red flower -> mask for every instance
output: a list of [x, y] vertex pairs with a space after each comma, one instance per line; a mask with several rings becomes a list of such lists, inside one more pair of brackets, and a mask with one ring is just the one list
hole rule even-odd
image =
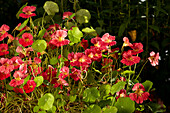
[[65, 45], [67, 45], [71, 42], [68, 40], [64, 38], [67, 36], [67, 32], [64, 30], [57, 30], [57, 31], [53, 33], [51, 37], [52, 37], [52, 41], [51, 39], [50, 43], [58, 47]]
[[7, 51], [8, 49], [8, 45], [6, 44], [0, 44], [0, 56], [2, 56], [6, 54], [9, 54], [9, 51]]
[[88, 40], [86, 40], [82, 39], [81, 44], [81, 45], [84, 49], [85, 51], [87, 49], [88, 45]]
[[6, 31], [9, 31], [10, 27], [8, 25], [4, 24], [0, 27], [0, 41], [1, 41], [8, 36], [8, 32]]
[[15, 87], [14, 89], [13, 87], [14, 92], [23, 94], [24, 92], [22, 88]]
[[68, 75], [69, 77], [69, 68], [65, 66], [63, 67], [62, 67], [60, 71], [61, 71], [60, 76], [59, 74], [59, 78], [65, 79]]
[[120, 79], [118, 78], [115, 82], [115, 83], [123, 81], [126, 81], [125, 77], [121, 77], [120, 75]]
[[72, 78], [76, 81], [78, 81], [80, 79], [81, 75], [81, 71], [75, 68], [72, 68], [71, 71], [73, 73], [70, 73], [71, 78]]
[[140, 57], [136, 56], [132, 56], [132, 52], [133, 51], [129, 50], [128, 51], [123, 53], [123, 60], [122, 58], [121, 63], [126, 64], [128, 66], [130, 66], [140, 62]]
[[121, 97], [128, 97], [127, 93], [126, 95], [126, 90], [125, 89], [121, 89], [120, 91], [116, 93], [117, 97], [115, 98], [117, 99]]
[[26, 75], [25, 75], [20, 71], [15, 71], [14, 75], [12, 76], [16, 79], [12, 79], [10, 83], [8, 84], [13, 87], [19, 86], [24, 83], [24, 79], [22, 79], [26, 77]]
[[102, 58], [102, 54], [101, 50], [100, 50], [96, 48], [92, 49], [86, 49], [85, 51], [85, 55], [86, 55], [94, 61], [96, 61], [100, 62], [100, 61]]
[[133, 46], [129, 46], [133, 49], [132, 54], [133, 55], [135, 55], [140, 53], [143, 52], [143, 47], [142, 43], [133, 43]]
[[118, 54], [119, 48], [115, 48], [110, 51], [109, 52], [111, 57], [116, 58], [114, 59], [118, 59]]
[[1, 58], [0, 61], [0, 73], [8, 74], [12, 71], [14, 70], [14, 66], [12, 60], [11, 60], [7, 58]]
[[19, 39], [19, 43], [23, 46], [25, 47], [31, 45], [32, 45], [33, 41], [33, 37], [31, 33], [25, 33], [21, 36], [23, 37]]
[[28, 80], [26, 84], [25, 84], [23, 88], [25, 91], [25, 93], [29, 93], [33, 91], [35, 89], [36, 85], [37, 84], [33, 81], [35, 80]]
[[150, 54], [150, 57], [148, 58], [152, 66], [160, 65], [159, 64], [159, 51], [156, 55], [154, 51], [153, 50]]
[[137, 104], [141, 103], [142, 104], [144, 100], [147, 100], [150, 94], [148, 92], [144, 92], [145, 90], [144, 86], [140, 83], [136, 83], [133, 87], [132, 90], [136, 92], [132, 93], [130, 93], [129, 96], [131, 100], [136, 101], [136, 103], [139, 103]]
[[101, 38], [100, 37], [96, 37], [91, 39], [91, 43], [93, 43], [95, 45], [90, 47], [93, 48], [97, 48], [101, 50], [105, 50], [109, 47], [107, 46], [108, 44], [104, 42], [103, 42]]
[[5, 74], [0, 72], [0, 80], [3, 80], [11, 76], [9, 75], [11, 74]]
[[16, 50], [17, 53], [19, 53], [19, 57], [23, 58], [27, 56], [29, 56], [30, 52], [31, 51], [35, 51], [31, 48], [33, 47], [30, 47], [22, 49], [22, 47], [18, 46]]
[[52, 30], [52, 32], [53, 32], [61, 28], [62, 27], [58, 24], [53, 24], [55, 25], [49, 25], [49, 28], [48, 26], [47, 31]]
[[28, 18], [33, 16], [37, 16], [36, 15], [35, 13], [31, 13], [36, 10], [36, 7], [32, 6], [27, 6], [22, 9], [22, 11], [24, 12], [19, 15], [19, 16], [23, 18]]
[[116, 44], [116, 41], [112, 41], [115, 40], [115, 36], [112, 36], [108, 34], [110, 33], [106, 33], [102, 36], [101, 40], [106, 43], [110, 46], [112, 46]]
[[123, 38], [124, 44], [123, 42], [123, 47], [130, 46], [134, 46], [128, 41], [130, 40], [126, 37]]

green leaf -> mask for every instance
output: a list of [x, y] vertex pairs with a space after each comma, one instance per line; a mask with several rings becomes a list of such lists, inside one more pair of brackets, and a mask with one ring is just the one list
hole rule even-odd
[[106, 107], [102, 109], [103, 112], [101, 113], [117, 113], [118, 109], [117, 108], [113, 106], [109, 106], [109, 107], [110, 108]]
[[48, 109], [52, 108], [54, 101], [54, 96], [50, 93], [46, 93], [44, 96], [39, 99], [38, 100], [38, 105], [41, 109], [46, 110], [50, 110]]
[[81, 37], [83, 37], [83, 33], [80, 31], [78, 27], [73, 27], [72, 30], [69, 30], [68, 33], [69, 40], [73, 43], [77, 43], [80, 42]]
[[13, 87], [8, 84], [6, 86], [8, 90], [13, 90], [14, 87]]
[[159, 43], [157, 41], [153, 41], [149, 44], [151, 45], [157, 49], [159, 50]]
[[77, 11], [75, 17], [76, 15], [76, 18], [77, 22], [81, 24], [84, 23], [88, 23], [91, 17], [91, 16], [90, 12], [86, 9], [81, 9]]
[[26, 26], [29, 20], [29, 18], [23, 22], [19, 27], [18, 30], [20, 30]]
[[42, 38], [44, 35], [46, 31], [46, 29], [44, 28], [40, 30], [38, 34], [38, 37]]
[[35, 106], [33, 109], [34, 112], [38, 112], [40, 108], [38, 107], [40, 106]]
[[130, 74], [134, 74], [135, 72], [134, 71], [126, 70], [121, 73], [123, 75]]
[[90, 28], [88, 27], [84, 28], [81, 30], [86, 33], [96, 32], [93, 28], [93, 27]]
[[23, 86], [24, 85], [25, 85], [30, 78], [30, 75], [28, 75], [24, 80]]
[[54, 65], [58, 63], [58, 58], [56, 57], [54, 57], [50, 59], [50, 64], [53, 65]]
[[26, 30], [22, 30], [16, 37], [20, 37]]
[[103, 31], [104, 30], [100, 27], [96, 27], [95, 30], [99, 36]]
[[122, 89], [124, 89], [124, 87], [126, 84], [126, 82], [121, 81], [119, 82], [118, 82], [111, 87], [111, 94], [113, 94], [121, 90]]
[[111, 86], [108, 84], [105, 85], [104, 83], [103, 85], [101, 85], [99, 90], [101, 95], [101, 96], [105, 96], [109, 94], [111, 89]]
[[150, 25], [149, 26], [150, 28], [158, 32], [159, 34], [160, 32], [159, 27], [158, 26]]
[[51, 106], [53, 107], [49, 109], [48, 112], [49, 113], [56, 113], [56, 107], [55, 106]]
[[145, 90], [145, 91], [149, 92], [149, 91], [152, 87], [153, 83], [151, 81], [147, 80], [141, 84], [144, 86]]
[[126, 28], [126, 24], [124, 23], [123, 22], [120, 26], [118, 34], [119, 37], [122, 36]]
[[91, 105], [84, 111], [82, 112], [85, 113], [101, 113], [101, 109], [98, 105], [94, 104], [92, 105]]
[[17, 19], [19, 19], [19, 15], [22, 13], [22, 9], [27, 6], [28, 3], [27, 3], [23, 5], [19, 10], [16, 15]]
[[118, 110], [118, 113], [133, 113], [135, 110], [135, 102], [130, 99], [129, 97], [124, 97], [126, 98], [123, 97], [121, 98], [119, 98], [115, 104], [115, 106]]
[[32, 44], [32, 48], [36, 51], [41, 52], [45, 50], [47, 46], [47, 44], [45, 40], [37, 40]]
[[37, 113], [46, 113], [46, 111], [40, 111]]
[[65, 22], [64, 25], [65, 27], [66, 25], [67, 29], [72, 29], [70, 28], [76, 25], [72, 22]]
[[74, 102], [76, 100], [77, 96], [78, 95], [72, 95], [74, 96], [69, 96], [69, 98], [70, 102]]
[[84, 90], [83, 96], [83, 100], [86, 102], [91, 102], [92, 103], [96, 101], [96, 99], [100, 97], [100, 94], [96, 87], [90, 87], [92, 88], [88, 88]]
[[59, 12], [59, 9], [58, 4], [52, 1], [46, 1], [43, 7], [49, 16], [50, 15], [55, 15], [56, 12]]
[[37, 76], [34, 78], [35, 84], [36, 82], [36, 87], [38, 87], [42, 84], [44, 79], [43, 78], [42, 76]]

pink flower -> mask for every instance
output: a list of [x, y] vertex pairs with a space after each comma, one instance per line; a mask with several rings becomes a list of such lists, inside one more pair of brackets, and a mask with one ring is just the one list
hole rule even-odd
[[112, 36], [108, 34], [110, 33], [106, 33], [102, 36], [101, 40], [106, 43], [110, 46], [112, 46], [116, 44], [116, 41], [112, 41], [115, 40], [115, 36]]
[[150, 57], [148, 58], [152, 66], [160, 65], [159, 64], [159, 51], [156, 55], [154, 51], [153, 50], [150, 54]]
[[101, 50], [100, 50], [96, 48], [92, 49], [86, 49], [85, 51], [85, 55], [92, 59], [94, 61], [98, 61], [99, 63], [102, 58], [102, 54]]
[[9, 74], [12, 70], [13, 72], [14, 68], [13, 61], [7, 58], [1, 58], [0, 61], [0, 73]]
[[31, 45], [32, 45], [33, 41], [33, 37], [31, 33], [25, 33], [21, 36], [23, 37], [19, 39], [19, 43], [23, 46], [25, 47]]
[[142, 43], [133, 43], [133, 46], [129, 46], [133, 49], [132, 54], [133, 55], [135, 55], [140, 53], [143, 52], [143, 47]]
[[109, 47], [107, 46], [108, 44], [104, 42], [103, 42], [101, 38], [100, 37], [96, 37], [91, 39], [91, 43], [93, 43], [95, 45], [90, 47], [92, 48], [96, 48], [101, 50], [105, 50]]
[[65, 45], [67, 45], [71, 42], [68, 40], [64, 38], [67, 36], [67, 32], [64, 30], [58, 30], [51, 35], [52, 39], [50, 42], [52, 44], [58, 47]]
[[22, 59], [18, 56], [15, 56], [10, 59], [13, 61], [14, 69], [18, 69], [20, 66], [20, 65], [24, 64], [23, 63]]
[[36, 64], [40, 64], [41, 63], [41, 59], [37, 58], [39, 57], [34, 57], [34, 61]]
[[10, 53], [8, 52], [10, 51], [6, 51], [8, 50], [8, 45], [6, 44], [0, 44], [0, 56], [2, 56]]
[[68, 75], [69, 77], [69, 68], [65, 66], [63, 67], [62, 67], [60, 71], [61, 71], [60, 75], [59, 76], [60, 78], [65, 79]]
[[122, 58], [121, 63], [126, 64], [128, 66], [130, 66], [140, 62], [140, 57], [136, 56], [132, 56], [132, 52], [133, 51], [129, 50], [128, 51], [123, 53], [123, 60]]
[[8, 84], [13, 87], [19, 86], [24, 83], [24, 79], [22, 79], [26, 77], [26, 75], [25, 75], [20, 71], [15, 71], [14, 75], [12, 76], [16, 79], [12, 79], [10, 83]]
[[59, 88], [63, 89], [63, 86], [68, 86], [69, 85], [64, 79], [59, 77], [59, 78], [56, 83], [55, 82], [54, 88], [61, 87]]
[[71, 71], [73, 73], [70, 73], [71, 78], [72, 78], [76, 81], [78, 81], [81, 77], [81, 71], [75, 68], [72, 68]]
[[136, 83], [133, 87], [132, 90], [136, 92], [132, 93], [130, 93], [129, 96], [131, 100], [136, 101], [136, 103], [139, 103], [137, 104], [141, 103], [142, 104], [144, 100], [147, 100], [150, 94], [148, 92], [144, 92], [145, 90], [144, 86], [140, 83]]
[[123, 42], [123, 47], [130, 46], [134, 46], [128, 41], [130, 40], [126, 37], [123, 38], [124, 44]]
[[28, 80], [26, 84], [25, 84], [23, 88], [25, 91], [25, 93], [29, 93], [33, 91], [35, 89], [36, 85], [37, 84], [33, 81], [35, 80]]
[[35, 13], [31, 13], [36, 10], [36, 7], [32, 6], [27, 6], [22, 9], [22, 11], [24, 12], [19, 15], [19, 16], [23, 18], [28, 18], [33, 16], [37, 16], [36, 15]]
[[4, 24], [0, 27], [0, 41], [4, 40], [4, 37], [5, 39], [8, 35], [8, 32], [6, 31], [9, 31], [10, 27], [8, 25]]
[[62, 17], [63, 21], [66, 17], [67, 18], [69, 19], [69, 15], [70, 16], [74, 13], [67, 11], [69, 12], [64, 12], [63, 15], [63, 19]]
[[116, 93], [117, 97], [115, 98], [117, 99], [121, 97], [128, 97], [128, 96], [125, 89], [121, 89], [120, 91]]
[[30, 52], [31, 51], [35, 51], [31, 48], [33, 47], [30, 47], [22, 49], [22, 47], [18, 46], [16, 50], [17, 53], [19, 53], [19, 55], [22, 59], [23, 58], [27, 56], [29, 56]]

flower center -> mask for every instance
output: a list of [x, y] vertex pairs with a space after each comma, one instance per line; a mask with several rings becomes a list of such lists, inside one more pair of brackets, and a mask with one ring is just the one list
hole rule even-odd
[[143, 92], [143, 90], [139, 89], [138, 89], [134, 92], [138, 95], [139, 95], [140, 97]]
[[28, 87], [33, 88], [32, 84], [31, 86]]
[[25, 41], [28, 42], [29, 40], [29, 38], [25, 38]]
[[64, 38], [63, 37], [59, 37], [58, 40], [59, 42], [64, 41]]
[[87, 61], [83, 58], [80, 58], [79, 61], [80, 62], [84, 62]]

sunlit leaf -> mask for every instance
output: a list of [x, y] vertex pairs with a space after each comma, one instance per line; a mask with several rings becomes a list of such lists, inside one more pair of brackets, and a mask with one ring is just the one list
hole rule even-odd
[[50, 15], [55, 15], [56, 12], [59, 12], [59, 9], [58, 4], [52, 1], [46, 1], [43, 7], [49, 16]]

